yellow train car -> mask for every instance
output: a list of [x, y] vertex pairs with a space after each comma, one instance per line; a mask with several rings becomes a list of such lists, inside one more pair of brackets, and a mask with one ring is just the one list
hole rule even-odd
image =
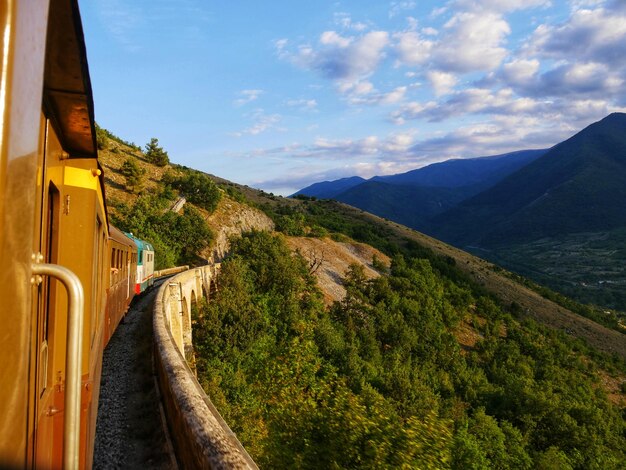
[[109, 270], [108, 225], [101, 168], [98, 164], [92, 94], [77, 0], [4, 0], [0, 7], [0, 207], [0, 468], [91, 468], [102, 353], [107, 274]]
[[136, 244], [120, 230], [110, 224], [109, 229], [110, 236], [109, 241], [110, 267], [107, 292], [107, 300], [104, 331], [104, 347], [108, 343], [115, 330], [126, 313], [135, 294], [135, 289], [138, 257]]

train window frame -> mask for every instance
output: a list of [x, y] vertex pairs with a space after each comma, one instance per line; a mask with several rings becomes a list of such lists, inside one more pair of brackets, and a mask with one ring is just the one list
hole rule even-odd
[[[49, 365], [50, 361], [50, 337], [55, 333], [50, 329], [54, 327], [55, 317], [55, 295], [56, 281], [46, 276], [39, 287], [40, 291], [39, 300], [40, 304], [38, 308], [40, 325], [38, 329], [39, 356], [38, 387], [39, 397], [42, 398], [47, 389], [53, 385], [52, 369]], [[58, 250], [61, 196], [60, 190], [52, 183], [48, 183], [45, 224], [42, 228], [43, 236], [41, 243], [46, 263], [56, 264], [58, 260]]]

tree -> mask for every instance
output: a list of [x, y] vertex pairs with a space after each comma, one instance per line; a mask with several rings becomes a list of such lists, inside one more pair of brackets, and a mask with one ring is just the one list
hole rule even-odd
[[162, 167], [169, 164], [169, 157], [166, 151], [161, 147], [159, 145], [158, 139], [153, 137], [150, 141], [145, 148], [145, 155], [149, 162]]
[[142, 186], [142, 178], [146, 171], [143, 168], [139, 167], [135, 160], [131, 158], [127, 158], [124, 162], [121, 168], [121, 173], [126, 179], [126, 187], [134, 192], [138, 192]]
[[107, 149], [109, 144], [108, 140], [107, 131], [103, 129], [96, 123], [95, 125], [96, 129], [96, 134], [97, 146], [98, 150], [103, 150]]

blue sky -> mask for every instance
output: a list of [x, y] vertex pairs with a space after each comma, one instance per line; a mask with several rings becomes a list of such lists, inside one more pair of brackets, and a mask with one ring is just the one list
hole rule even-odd
[[626, 110], [626, 0], [397, 0], [304, 1], [294, 0], [240, 1], [176, 0], [84, 0], [80, 2], [98, 123], [125, 139], [143, 145], [156, 136], [175, 162], [271, 192], [287, 195], [313, 182], [355, 175], [366, 177], [402, 172], [446, 159], [492, 155], [514, 150], [551, 146], [611, 112]]

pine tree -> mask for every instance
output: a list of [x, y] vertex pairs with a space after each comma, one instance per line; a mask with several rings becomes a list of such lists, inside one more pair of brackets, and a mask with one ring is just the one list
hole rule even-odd
[[167, 152], [161, 147], [159, 145], [158, 139], [153, 137], [150, 141], [145, 148], [145, 155], [149, 162], [162, 167], [169, 164], [169, 158]]

